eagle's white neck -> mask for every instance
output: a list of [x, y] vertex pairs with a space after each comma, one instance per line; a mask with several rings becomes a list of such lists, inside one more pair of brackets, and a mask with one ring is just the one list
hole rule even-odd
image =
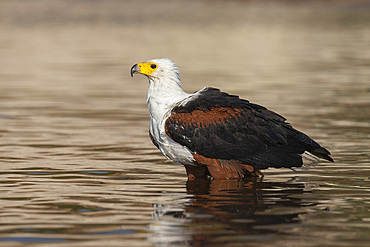
[[167, 118], [171, 115], [171, 110], [181, 102], [182, 103], [191, 97], [191, 95], [184, 92], [181, 86], [181, 82], [177, 68], [168, 69], [166, 66], [164, 73], [157, 73], [158, 76], [153, 75], [149, 77], [149, 85], [147, 97], [147, 101], [150, 117], [149, 131], [154, 143], [157, 145], [160, 150], [166, 157], [174, 162], [185, 164], [193, 165], [194, 163], [193, 153], [186, 147], [174, 141], [167, 135], [165, 126]]
[[164, 115], [168, 113], [176, 104], [189, 96], [189, 94], [185, 93], [182, 88], [180, 79], [178, 74], [167, 75], [163, 77], [157, 78], [149, 78], [149, 85], [147, 97], [147, 103], [149, 111], [151, 117], [159, 119], [164, 117]]

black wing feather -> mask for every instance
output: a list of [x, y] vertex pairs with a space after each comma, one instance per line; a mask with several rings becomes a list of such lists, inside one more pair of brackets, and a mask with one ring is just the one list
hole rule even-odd
[[[166, 132], [173, 140], [187, 147], [192, 151], [210, 158], [224, 159], [228, 160], [233, 159], [249, 164], [256, 165], [262, 167], [298, 167], [302, 166], [302, 158], [299, 154], [307, 151], [321, 158], [331, 161], [330, 153], [316, 142], [303, 133], [296, 130], [289, 124], [285, 122], [285, 118], [259, 105], [253, 104], [236, 96], [230, 95], [213, 88], [207, 88], [200, 93], [195, 99], [188, 102], [184, 105], [180, 105], [174, 108], [172, 112], [172, 116], [167, 119], [166, 124]], [[210, 114], [217, 108], [222, 108], [235, 109], [239, 113], [222, 120], [211, 124], [202, 125], [199, 119], [189, 119], [185, 120], [177, 114], [191, 116], [192, 112], [199, 111]]]

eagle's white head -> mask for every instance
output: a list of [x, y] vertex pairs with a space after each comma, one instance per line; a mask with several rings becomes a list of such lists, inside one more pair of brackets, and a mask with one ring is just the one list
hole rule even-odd
[[141, 74], [146, 76], [149, 80], [149, 84], [147, 96], [147, 102], [149, 110], [151, 117], [157, 117], [159, 118], [166, 114], [169, 110], [189, 96], [190, 95], [184, 92], [181, 86], [181, 81], [179, 71], [174, 62], [166, 58], [160, 59], [152, 59], [145, 62], [135, 64], [131, 69], [131, 77], [135, 74]]
[[181, 82], [179, 70], [176, 66], [174, 62], [167, 58], [163, 58], [161, 59], [153, 59], [140, 63], [135, 64], [131, 69], [131, 76], [137, 73], [142, 74], [148, 77], [150, 82], [174, 82], [178, 84]]

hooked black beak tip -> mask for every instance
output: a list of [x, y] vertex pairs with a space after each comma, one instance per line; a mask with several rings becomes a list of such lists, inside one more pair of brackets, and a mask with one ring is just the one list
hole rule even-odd
[[133, 65], [130, 71], [130, 74], [132, 78], [134, 74], [138, 72], [138, 65], [136, 64], [134, 65]]

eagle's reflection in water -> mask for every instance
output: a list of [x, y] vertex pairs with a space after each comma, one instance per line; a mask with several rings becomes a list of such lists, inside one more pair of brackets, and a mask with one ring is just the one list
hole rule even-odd
[[277, 237], [276, 235], [293, 233], [295, 225], [301, 222], [300, 217], [310, 211], [309, 208], [316, 204], [302, 199], [312, 193], [304, 188], [306, 184], [292, 181], [284, 182], [262, 182], [255, 178], [239, 180], [212, 180], [198, 179], [187, 182], [186, 186], [188, 197], [179, 200], [177, 204], [154, 204], [155, 210], [153, 217], [153, 223], [149, 228], [152, 233], [149, 242], [162, 246], [168, 246], [176, 244], [194, 246], [206, 246], [206, 244], [241, 244], [247, 242], [263, 243]]

